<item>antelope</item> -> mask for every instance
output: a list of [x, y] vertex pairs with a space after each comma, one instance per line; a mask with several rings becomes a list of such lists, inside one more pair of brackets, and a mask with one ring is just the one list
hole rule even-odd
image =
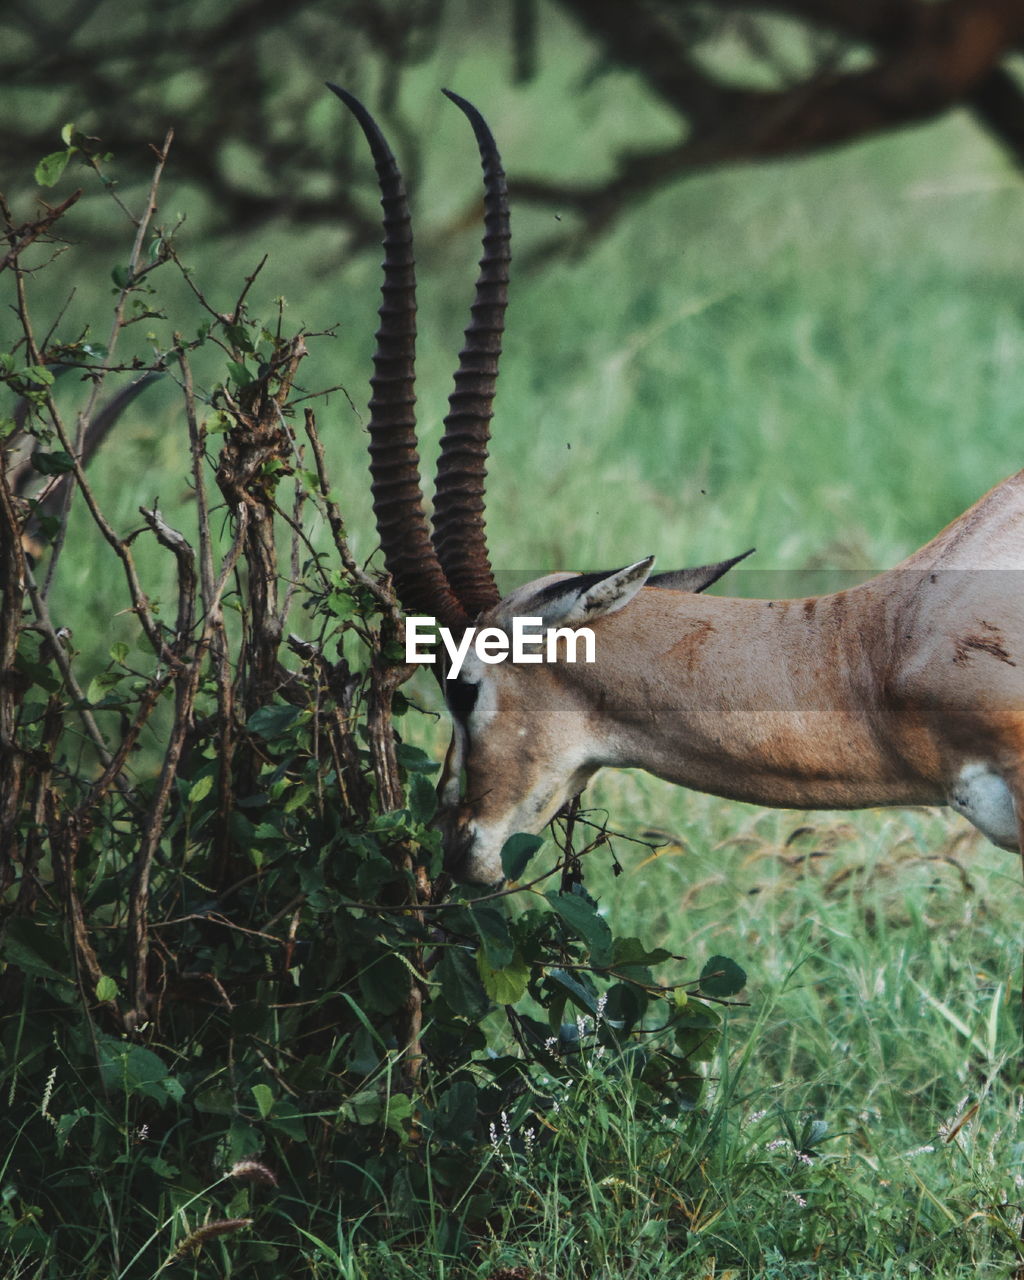
[[447, 869], [459, 879], [486, 886], [502, 882], [502, 846], [516, 832], [537, 832], [604, 767], [639, 768], [681, 786], [755, 804], [804, 810], [948, 804], [1001, 848], [1024, 849], [1024, 600], [1013, 572], [1024, 568], [1024, 470], [1003, 481], [903, 563], [851, 589], [805, 599], [750, 599], [700, 594], [742, 557], [675, 573], [654, 576], [652, 556], [603, 573], [553, 573], [500, 598], [489, 562], [484, 525], [485, 465], [509, 277], [509, 213], [505, 179], [493, 136], [474, 106], [449, 93], [473, 125], [484, 171], [484, 245], [475, 299], [444, 428], [436, 479], [432, 537], [424, 515], [414, 421], [415, 280], [409, 212], [398, 167], [376, 123], [352, 96], [331, 86], [356, 115], [375, 159], [385, 215], [383, 282], [369, 421], [373, 505], [385, 561], [405, 612], [432, 616], [458, 636], [473, 624], [509, 632], [515, 618], [541, 619], [547, 626], [593, 629], [596, 662], [490, 663], [468, 652], [456, 678], [441, 677], [453, 730], [439, 787]]

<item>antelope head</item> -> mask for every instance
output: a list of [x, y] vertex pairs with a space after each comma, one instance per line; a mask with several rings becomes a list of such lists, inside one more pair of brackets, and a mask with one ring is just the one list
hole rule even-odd
[[[492, 628], [507, 636], [518, 618], [541, 619], [544, 627], [570, 630], [621, 610], [646, 583], [681, 592], [700, 592], [740, 559], [650, 577], [653, 557], [605, 574], [553, 574], [500, 598], [487, 551], [484, 514], [486, 463], [508, 293], [510, 242], [507, 184], [496, 145], [485, 120], [470, 103], [445, 89], [446, 96], [466, 115], [474, 130], [484, 174], [484, 239], [475, 295], [446, 416], [437, 467], [431, 533], [424, 512], [414, 414], [416, 287], [410, 214], [402, 177], [388, 144], [367, 109], [345, 89], [329, 86], [357, 118], [374, 157], [384, 214], [383, 280], [368, 429], [374, 510], [383, 553], [397, 596], [407, 614], [433, 618], [459, 644], [472, 628]], [[452, 736], [439, 789], [448, 871], [468, 882], [490, 884], [502, 879], [500, 852], [506, 838], [519, 831], [539, 832], [603, 762], [590, 728], [587, 701], [559, 689], [558, 661], [492, 664], [471, 652], [457, 669], [435, 664], [452, 720]], [[571, 641], [563, 636], [560, 659]]]

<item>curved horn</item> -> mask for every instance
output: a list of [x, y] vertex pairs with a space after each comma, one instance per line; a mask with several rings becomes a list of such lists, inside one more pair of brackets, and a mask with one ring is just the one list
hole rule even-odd
[[403, 180], [386, 140], [368, 111], [353, 95], [333, 84], [327, 85], [355, 115], [369, 145], [377, 172], [384, 215], [384, 251], [382, 297], [376, 341], [369, 424], [373, 505], [385, 561], [405, 611], [434, 615], [449, 629], [461, 631], [470, 623], [466, 611], [454, 595], [432, 545], [423, 508], [414, 414], [416, 288], [410, 215]]
[[473, 126], [481, 156], [485, 188], [485, 231], [474, 302], [445, 423], [436, 477], [432, 541], [452, 588], [470, 617], [497, 603], [499, 596], [487, 553], [484, 510], [486, 460], [508, 295], [510, 236], [507, 185], [495, 141], [483, 117], [468, 101], [447, 90], [442, 92], [463, 111]]

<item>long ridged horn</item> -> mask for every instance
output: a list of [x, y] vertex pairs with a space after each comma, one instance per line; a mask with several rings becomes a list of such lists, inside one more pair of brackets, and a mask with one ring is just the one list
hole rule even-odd
[[445, 423], [436, 476], [432, 541], [451, 586], [471, 618], [500, 599], [487, 553], [485, 525], [485, 497], [486, 461], [508, 295], [510, 252], [510, 232], [507, 186], [497, 147], [483, 116], [469, 102], [449, 90], [442, 92], [463, 111], [472, 124], [479, 148], [485, 184], [485, 231], [474, 302]]
[[332, 83], [327, 85], [355, 115], [369, 145], [377, 172], [384, 215], [384, 252], [382, 294], [371, 388], [369, 431], [373, 504], [382, 550], [399, 599], [407, 612], [435, 616], [442, 625], [461, 633], [470, 622], [466, 612], [452, 591], [433, 546], [423, 508], [415, 425], [415, 391], [416, 287], [410, 214], [403, 181], [392, 153], [377, 124], [356, 97]]

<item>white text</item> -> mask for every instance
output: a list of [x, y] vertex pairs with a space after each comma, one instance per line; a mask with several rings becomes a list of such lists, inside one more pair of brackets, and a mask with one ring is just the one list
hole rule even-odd
[[578, 646], [583, 641], [583, 662], [595, 662], [595, 636], [590, 628], [544, 628], [542, 617], [514, 617], [510, 634], [506, 629], [493, 626], [480, 628], [470, 627], [457, 639], [448, 628], [438, 625], [433, 617], [410, 616], [406, 618], [405, 660], [409, 663], [419, 662], [431, 664], [435, 662], [436, 653], [419, 647], [434, 642], [435, 633], [439, 635], [450, 662], [447, 677], [452, 680], [458, 677], [466, 657], [472, 648], [482, 662], [493, 664], [509, 660], [514, 663], [552, 663], [560, 660], [558, 649], [560, 641], [564, 641], [563, 661], [576, 663]]

